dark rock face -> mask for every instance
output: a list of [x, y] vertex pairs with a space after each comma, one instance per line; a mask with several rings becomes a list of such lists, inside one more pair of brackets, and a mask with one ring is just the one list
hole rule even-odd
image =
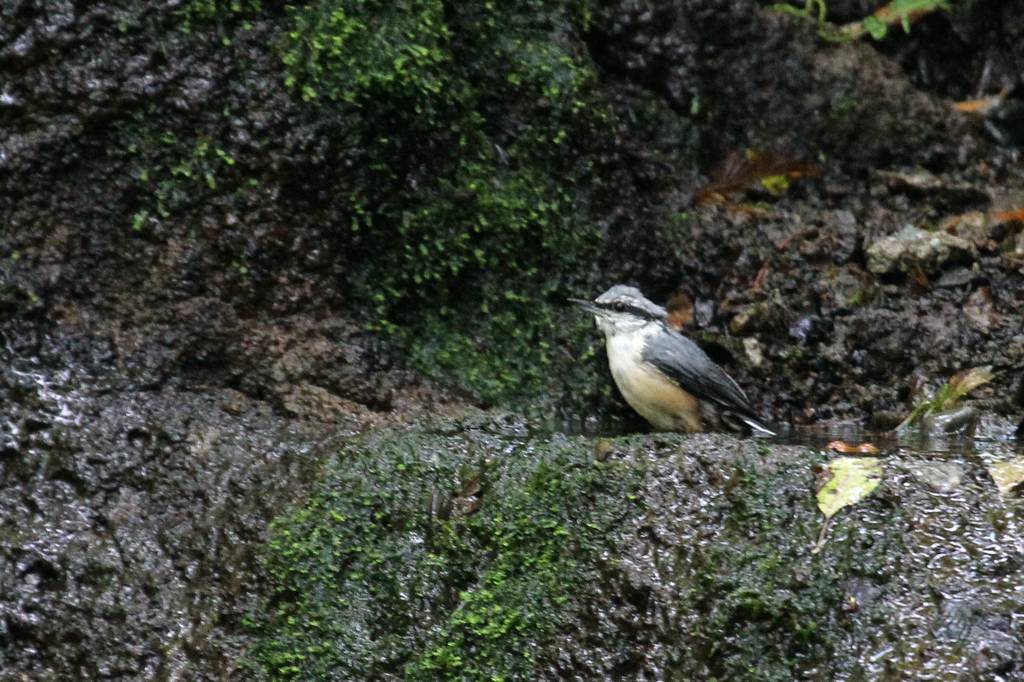
[[[719, 303], [704, 342], [730, 351], [719, 357], [766, 411], [797, 420], [842, 417], [899, 409], [910, 393], [891, 379], [919, 372], [935, 377], [958, 363], [993, 364], [1005, 369], [996, 392], [1007, 397], [1013, 394], [1012, 375], [1020, 370], [1016, 339], [1022, 311], [1016, 295], [1022, 285], [1019, 256], [1013, 256], [1015, 227], [994, 241], [976, 240], [969, 219], [930, 238], [956, 246], [950, 253], [925, 254], [919, 268], [878, 262], [876, 270], [905, 270], [893, 275], [872, 275], [871, 247], [886, 243], [907, 226], [933, 226], [965, 211], [990, 209], [1021, 185], [1021, 175], [1007, 153], [985, 143], [979, 124], [950, 113], [949, 104], [921, 90], [917, 71], [900, 72], [867, 44], [826, 47], [816, 43], [805, 22], [753, 10], [747, 3], [628, 3], [603, 9], [588, 43], [623, 115], [653, 127], [641, 137], [654, 142], [669, 137], [667, 124], [638, 116], [648, 92], [693, 125], [701, 170], [711, 170], [734, 149], [758, 146], [784, 150], [800, 158], [822, 158], [821, 176], [777, 199], [753, 193], [772, 204], [768, 211], [693, 207], [694, 180], [669, 162], [650, 174], [660, 180], [626, 185], [623, 200], [637, 207], [612, 213], [614, 242], [602, 267], [617, 280], [637, 282], [658, 301], [678, 291]], [[973, 324], [959, 313], [991, 281], [1002, 294], [983, 325]], [[773, 340], [761, 367], [743, 361], [740, 345], [722, 337], [726, 327], [735, 334]], [[950, 22], [936, 15], [925, 20], [924, 34]], [[790, 401], [791, 391], [802, 396], [802, 404]], [[1021, 409], [1011, 399], [1003, 409]], [[895, 36], [882, 47], [894, 48]]]
[[[451, 409], [452, 402], [493, 402], [513, 396], [550, 423], [596, 416], [625, 431], [645, 428], [614, 393], [598, 336], [561, 301], [629, 281], [660, 302], [681, 291], [696, 302], [697, 340], [740, 381], [759, 410], [782, 422], [901, 414], [926, 386], [970, 365], [994, 365], [990, 405], [1010, 414], [1024, 405], [1024, 268], [1021, 221], [995, 219], [1024, 187], [1014, 130], [1022, 52], [1015, 3], [968, 2], [952, 16], [938, 13], [880, 45], [820, 43], [811, 24], [744, 0], [611, 3], [589, 11], [577, 3], [477, 3], [312, 1], [15, 2], [0, 6], [0, 530], [0, 669], [34, 678], [247, 676], [238, 663], [258, 636], [244, 615], [260, 619], [269, 582], [257, 559], [269, 519], [300, 499], [337, 438]], [[649, 519], [625, 510], [609, 564], [595, 574], [602, 606], [572, 595], [567, 611], [586, 640], [563, 632], [565, 655], [544, 638], [541, 674], [706, 676], [738, 673], [750, 660], [729, 642], [754, 642], [785, 678], [790, 646], [817, 661], [841, 649], [832, 638], [806, 631], [772, 590], [797, 598], [801, 618], [820, 608], [824, 629], [841, 631], [843, 598], [871, 604], [903, 570], [868, 548], [870, 576], [826, 566], [847, 594], [808, 579], [787, 511], [810, 527], [805, 480], [769, 466], [765, 474], [785, 495], [752, 516], [783, 549], [783, 573], [757, 574], [752, 557], [765, 547], [730, 510], [733, 444], [714, 440], [673, 461], [657, 442], [627, 447], [652, 488], [638, 497], [670, 511]], [[918, 615], [934, 619], [940, 642], [970, 642], [976, 673], [1014, 675], [1021, 655], [1011, 616], [992, 606], [999, 592], [954, 573]], [[719, 204], [694, 199], [730, 154], [761, 148], [817, 167], [781, 194], [757, 178]], [[907, 227], [941, 230], [970, 245], [951, 258], [871, 271], [869, 249]], [[480, 557], [468, 551], [452, 583], [438, 583], [422, 642], [474, 641], [470, 623], [444, 624]], [[945, 102], [1007, 88], [1006, 108], [986, 119], [964, 118]], [[671, 537], [695, 517], [716, 550], [699, 558]], [[528, 507], [519, 485], [544, 479], [524, 469], [501, 478], [504, 491]], [[893, 555], [913, 554], [913, 575], [922, 576], [916, 541], [893, 540]], [[425, 676], [451, 662], [438, 647], [415, 668]], [[842, 674], [858, 675], [867, 644], [860, 649], [835, 663]], [[700, 510], [692, 486], [721, 494], [711, 513]], [[861, 17], [866, 3], [834, 3], [836, 16]], [[990, 576], [1010, 575], [1010, 559], [995, 551]], [[736, 577], [710, 571], [732, 557], [742, 560]], [[450, 508], [471, 509], [479, 496], [460, 490]], [[889, 496], [868, 514], [892, 522]], [[985, 496], [964, 518], [993, 511]], [[925, 598], [901, 582], [890, 594]], [[693, 656], [679, 654], [684, 630]]]
[[[204, 680], [246, 675], [241, 668], [253, 631], [247, 624], [262, 607], [263, 577], [259, 556], [269, 520], [299, 497], [323, 459], [335, 450], [324, 441], [342, 439], [368, 424], [396, 418], [369, 410], [366, 403], [403, 412], [425, 402], [422, 381], [405, 380], [399, 398], [392, 397], [403, 376], [374, 363], [370, 346], [351, 344], [353, 333], [342, 323], [309, 324], [305, 329], [259, 328], [235, 337], [208, 338], [191, 330], [154, 323], [120, 335], [116, 324], [97, 326], [90, 335], [31, 319], [34, 306], [15, 299], [23, 313], [4, 324], [0, 399], [5, 407], [0, 426], [0, 561], [1, 668], [34, 678], [175, 677]], [[242, 390], [210, 384], [215, 379]], [[434, 391], [432, 410], [442, 409]], [[334, 352], [318, 350], [329, 343]]]
[[742, 145], [783, 149], [803, 157], [825, 152], [847, 167], [869, 167], [885, 162], [949, 158], [964, 141], [964, 125], [950, 116], [940, 103], [915, 90], [912, 85], [869, 45], [849, 45], [842, 49], [821, 49], [808, 25], [787, 16], [759, 11], [755, 2], [689, 2], [657, 3], [628, 1], [601, 10], [591, 47], [602, 66], [660, 94], [680, 115], [696, 109], [708, 124], [701, 151], [718, 160]]
[[917, 228], [909, 227], [889, 237], [880, 240], [871, 245], [867, 250], [869, 270], [877, 274], [885, 274], [899, 270], [929, 272], [941, 271], [948, 263], [965, 260], [970, 261], [972, 256], [970, 244], [966, 240], [947, 233], [931, 233]]
[[[6, 355], [2, 383], [5, 441], [0, 463], [4, 483], [0, 495], [4, 511], [0, 547], [3, 562], [0, 631], [3, 669], [36, 678], [145, 678], [162, 677], [219, 678], [235, 669], [245, 634], [241, 622], [255, 593], [257, 563], [254, 554], [268, 518], [284, 503], [301, 472], [312, 469], [311, 455], [291, 424], [234, 391], [209, 392], [201, 396], [168, 389], [115, 391], [69, 368], [56, 368], [45, 360], [33, 363]], [[275, 480], [282, 487], [262, 488], [267, 480]]]
[[[764, 385], [784, 364], [794, 381], [817, 370], [818, 346], [793, 354], [788, 330], [803, 318], [864, 307], [864, 315], [902, 313], [918, 293], [847, 280], [837, 308], [830, 290], [834, 265], [866, 269], [866, 249], [910, 224], [924, 226], [969, 208], [988, 208], [992, 186], [1010, 190], [1023, 184], [1009, 156], [985, 142], [983, 130], [922, 90], [868, 44], [822, 45], [807, 22], [759, 9], [755, 2], [615, 3], [582, 19], [570, 9], [551, 10], [527, 24], [513, 7], [495, 20], [508, 22], [521, 48], [503, 46], [495, 68], [472, 66], [492, 48], [475, 43], [489, 25], [469, 10], [449, 16], [448, 93], [475, 86], [473, 97], [430, 95], [431, 79], [441, 77], [432, 58], [409, 78], [415, 116], [396, 111], [395, 85], [372, 97], [388, 72], [350, 73], [349, 63], [333, 64], [347, 77], [365, 76], [370, 84], [350, 93], [328, 77], [284, 65], [291, 52], [285, 30], [314, 31], [321, 2], [288, 12], [274, 3], [179, 3], [6, 5], [0, 67], [8, 75], [0, 109], [0, 199], [5, 251], [22, 259], [3, 267], [60, 316], [92, 318], [85, 308], [127, 319], [185, 314], [192, 334], [210, 340], [242, 332], [237, 320], [318, 311], [356, 311], [364, 325], [397, 329], [406, 358], [437, 377], [463, 383], [487, 400], [542, 395], [550, 411], [628, 414], [607, 388], [607, 372], [596, 359], [578, 367], [573, 359], [592, 345], [586, 322], [554, 301], [628, 280], [661, 301], [680, 290], [717, 304], [705, 328], [719, 346], [728, 323], [750, 305], [774, 310], [771, 324], [749, 327], [769, 347], [766, 370], [735, 361], [729, 368], [764, 410], [783, 420], [803, 409], [783, 385]], [[754, 220], [692, 202], [705, 177], [732, 152], [754, 146], [821, 163], [822, 176], [794, 188]], [[979, 284], [991, 286], [997, 311], [1011, 328], [1020, 312], [1011, 291], [1020, 284], [1015, 228], [1000, 232], [962, 272], [931, 272], [960, 306]], [[831, 386], [857, 382], [841, 365], [834, 365], [813, 398], [836, 417], [901, 407], [885, 386], [866, 386], [873, 404], [839, 398]], [[1006, 369], [1015, 366], [1001, 351], [1011, 340], [996, 326], [967, 340], [973, 356]], [[924, 189], [875, 172], [925, 165], [936, 180]], [[898, 373], [933, 364], [936, 355], [921, 341], [912, 343]], [[521, 237], [479, 236], [483, 224], [526, 224]], [[480, 139], [472, 153], [453, 153], [453, 126]], [[494, 75], [507, 66], [513, 79], [536, 79], [542, 93]], [[215, 366], [223, 349], [205, 348], [196, 363]], [[577, 102], [594, 116], [559, 113]], [[487, 157], [481, 168], [461, 164], [476, 153]], [[409, 133], [372, 147], [390, 129]], [[762, 269], [767, 274], [757, 291], [748, 291]], [[531, 216], [530, 206], [563, 207]], [[921, 30], [949, 21], [937, 14]], [[180, 348], [182, 339], [166, 338], [166, 348]], [[476, 223], [465, 235], [448, 228]], [[973, 14], [952, 19], [972, 27]], [[516, 53], [525, 64], [505, 64]]]

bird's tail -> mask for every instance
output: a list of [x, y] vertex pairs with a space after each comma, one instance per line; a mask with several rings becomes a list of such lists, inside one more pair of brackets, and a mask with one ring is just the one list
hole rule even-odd
[[754, 437], [771, 437], [777, 435], [776, 433], [759, 421], [749, 417], [741, 416], [742, 421], [750, 427], [751, 427]]

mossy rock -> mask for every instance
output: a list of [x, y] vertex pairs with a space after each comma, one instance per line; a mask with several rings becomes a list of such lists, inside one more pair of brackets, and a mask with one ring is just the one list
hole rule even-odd
[[[224, 85], [226, 102], [186, 117], [155, 103], [128, 109], [113, 125], [126, 205], [121, 230], [139, 240], [189, 244], [234, 299], [259, 306], [276, 295], [284, 272], [317, 283], [316, 303], [343, 309], [386, 340], [424, 374], [467, 390], [485, 403], [525, 402], [539, 395], [594, 392], [594, 365], [587, 366], [590, 384], [582, 389], [572, 369], [583, 334], [560, 312], [566, 297], [594, 294], [608, 283], [595, 281], [596, 261], [602, 247], [601, 211], [593, 206], [611, 186], [607, 140], [614, 137], [614, 117], [583, 39], [590, 15], [580, 0], [454, 3], [431, 0], [320, 0], [282, 5], [251, 0], [191, 0], [163, 19], [175, 43], [222, 60], [245, 90]], [[556, 346], [572, 348], [554, 361]]]
[[[849, 580], [885, 581], [890, 553], [901, 551], [899, 524], [866, 539], [855, 525], [835, 524], [827, 551], [812, 556], [810, 549], [821, 525], [805, 450], [781, 447], [780, 453], [726, 437], [646, 436], [595, 442], [577, 436], [527, 437], [522, 426], [483, 419], [436, 428], [374, 434], [348, 446], [329, 465], [307, 501], [275, 522], [265, 561], [275, 594], [260, 625], [261, 641], [250, 662], [267, 679], [552, 679], [576, 675], [589, 679], [647, 674], [675, 679], [791, 679], [812, 671], [854, 667], [859, 635], [851, 632], [847, 609]], [[885, 507], [884, 493], [863, 505], [874, 521]]]
[[290, 10], [291, 27], [281, 44], [286, 83], [310, 110], [345, 116], [349, 172], [338, 176], [329, 191], [349, 214], [335, 234], [346, 261], [347, 285], [375, 329], [393, 333], [418, 367], [433, 377], [466, 387], [489, 403], [542, 394], [558, 384], [550, 370], [550, 345], [570, 338], [556, 313], [566, 297], [586, 287], [600, 240], [590, 196], [602, 190], [602, 178], [594, 172], [600, 150], [596, 142], [609, 128], [609, 115], [580, 35], [588, 16], [579, 2], [444, 4], [435, 0], [404, 0], [400, 2], [321, 0]]
[[341, 453], [305, 506], [275, 523], [269, 548], [268, 570], [278, 589], [258, 659], [268, 677], [359, 679], [387, 676], [409, 679], [489, 679], [527, 676], [537, 663], [536, 641], [550, 641], [557, 633], [572, 626], [578, 593], [595, 580], [601, 555], [610, 549], [608, 534], [622, 517], [638, 513], [638, 472], [626, 463], [595, 463], [575, 439], [559, 438], [533, 448], [497, 432], [477, 431], [471, 435], [422, 432], [373, 436]]

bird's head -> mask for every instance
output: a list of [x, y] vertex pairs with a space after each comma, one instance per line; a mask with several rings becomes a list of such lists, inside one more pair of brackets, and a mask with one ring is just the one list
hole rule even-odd
[[665, 309], [646, 298], [637, 288], [620, 284], [612, 287], [592, 301], [580, 299], [568, 299], [594, 315], [597, 326], [608, 336], [635, 330], [653, 321], [664, 321], [668, 313]]

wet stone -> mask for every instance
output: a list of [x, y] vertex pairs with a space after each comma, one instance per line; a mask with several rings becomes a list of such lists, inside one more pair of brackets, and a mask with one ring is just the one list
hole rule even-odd
[[882, 238], [871, 245], [867, 250], [869, 270], [876, 274], [887, 274], [901, 271], [910, 274], [916, 267], [926, 273], [936, 273], [948, 263], [969, 261], [974, 255], [973, 245], [961, 238], [944, 232], [931, 232], [912, 226], [907, 226], [893, 236]]
[[932, 173], [924, 169], [920, 168], [908, 171], [877, 171], [876, 175], [884, 182], [891, 191], [905, 193], [912, 197], [922, 197], [927, 196], [935, 203], [940, 203], [948, 207], [970, 206], [987, 204], [990, 198], [984, 190], [971, 183], [950, 180]]
[[943, 412], [925, 415], [921, 421], [921, 427], [925, 432], [940, 434], [948, 434], [969, 432], [973, 430], [979, 419], [979, 412], [970, 406], [964, 406], [949, 410]]
[[714, 301], [706, 299], [697, 299], [695, 306], [695, 318], [699, 327], [704, 328], [710, 325], [714, 316]]
[[748, 360], [753, 367], [761, 367], [765, 361], [763, 348], [758, 340], [752, 337], [743, 338], [743, 347]]
[[832, 213], [830, 224], [833, 230], [830, 239], [830, 252], [834, 260], [839, 263], [844, 263], [850, 260], [853, 256], [861, 239], [856, 218], [850, 210], [838, 210]]
[[[4, 429], [18, 449], [9, 457], [0, 449], [0, 509], [0, 670], [21, 672], [25, 679], [98, 679], [107, 675], [151, 679], [185, 649], [191, 650], [188, 679], [220, 679], [232, 667], [239, 636], [230, 623], [237, 622], [239, 605], [251, 598], [256, 568], [245, 545], [254, 540], [302, 467], [281, 462], [311, 449], [285, 419], [252, 408], [229, 416], [211, 395], [97, 391], [68, 367], [54, 370], [32, 362], [32, 373], [20, 369], [23, 359], [6, 356], [2, 370], [19, 380], [17, 391], [0, 385], [0, 400], [20, 421]], [[194, 642], [205, 651], [195, 657]]]
[[973, 270], [968, 267], [955, 267], [944, 271], [940, 277], [935, 282], [935, 286], [953, 288], [963, 286], [972, 282], [976, 276]]
[[953, 492], [959, 488], [963, 474], [963, 469], [959, 464], [948, 462], [922, 462], [911, 466], [910, 470], [917, 479], [936, 492], [945, 493]]
[[869, 303], [874, 293], [874, 289], [871, 275], [855, 265], [846, 265], [840, 267], [830, 268], [819, 281], [818, 288], [821, 293], [823, 309], [846, 312]]

